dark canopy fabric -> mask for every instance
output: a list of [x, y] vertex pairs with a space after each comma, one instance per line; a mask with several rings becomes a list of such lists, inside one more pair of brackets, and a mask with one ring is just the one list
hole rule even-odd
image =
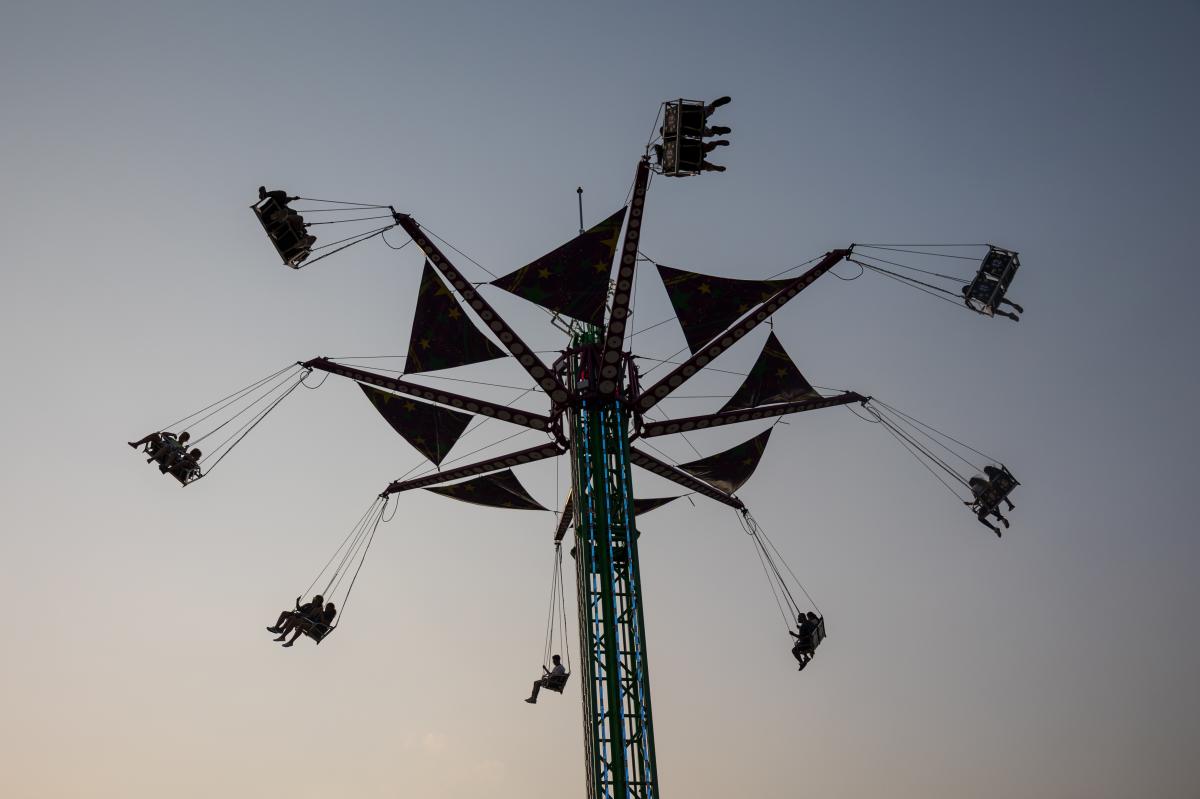
[[769, 428], [757, 436], [728, 450], [689, 463], [679, 464], [680, 468], [720, 490], [733, 495], [751, 476], [757, 467], [765, 450], [772, 428]]
[[635, 515], [639, 517], [656, 509], [668, 503], [680, 498], [679, 496], [666, 497], [635, 499], [633, 503]]
[[360, 383], [362, 390], [382, 416], [400, 435], [432, 462], [439, 465], [472, 419], [471, 414], [456, 411], [417, 401], [405, 396], [391, 393]]
[[659, 265], [658, 269], [690, 350], [694, 354], [746, 313], [783, 288], [791, 284], [793, 280], [743, 280], [710, 276]]
[[807, 381], [772, 332], [769, 336], [760, 355], [741, 386], [719, 411], [747, 409], [767, 404], [814, 399], [820, 396]]
[[520, 269], [492, 281], [493, 285], [554, 311], [581, 321], [602, 324], [612, 263], [626, 209], [622, 208], [611, 216], [565, 244]]
[[538, 510], [547, 510], [529, 495], [510, 468], [493, 474], [480, 476], [463, 482], [448, 485], [428, 487], [427, 490], [463, 501], [486, 506], [517, 509]]
[[431, 265], [426, 261], [418, 294], [405, 372], [414, 373], [455, 367], [505, 357], [507, 353], [488, 339], [471, 321], [462, 307]]

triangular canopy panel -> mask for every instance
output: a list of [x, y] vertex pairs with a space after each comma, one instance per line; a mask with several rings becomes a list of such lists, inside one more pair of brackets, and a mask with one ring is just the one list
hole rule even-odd
[[506, 353], [492, 342], [473, 324], [460, 304], [429, 263], [426, 260], [418, 294], [405, 369], [405, 373], [415, 373], [454, 367], [505, 357]]
[[600, 325], [603, 320], [612, 263], [626, 209], [622, 209], [570, 241], [531, 263], [493, 281], [493, 285], [556, 312], [584, 322]]
[[759, 357], [740, 387], [719, 411], [747, 409], [773, 403], [792, 402], [821, 397], [804, 378], [773, 332], [769, 336]]
[[633, 503], [635, 515], [639, 517], [681, 497], [672, 495], [671, 497], [662, 497], [638, 499], [634, 499]]
[[359, 383], [362, 390], [382, 416], [399, 434], [433, 463], [440, 464], [473, 418], [470, 414], [442, 408]]
[[780, 290], [792, 284], [794, 280], [744, 280], [710, 276], [657, 265], [660, 274], [690, 350], [693, 355], [746, 313], [765, 301]]
[[446, 485], [429, 487], [424, 489], [470, 503], [494, 507], [534, 510], [548, 510], [529, 495], [510, 468], [493, 474], [480, 476], [463, 482]]
[[679, 464], [679, 468], [684, 470], [727, 494], [734, 494], [752, 475], [760, 461], [773, 428], [769, 428], [757, 436], [728, 450], [689, 463]]

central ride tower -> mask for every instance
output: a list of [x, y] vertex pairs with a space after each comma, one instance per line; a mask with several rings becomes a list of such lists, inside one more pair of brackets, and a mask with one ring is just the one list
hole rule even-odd
[[658, 793], [643, 602], [633, 499], [629, 441], [631, 430], [630, 397], [636, 394], [636, 377], [630, 368], [628, 381], [619, 373], [616, 391], [597, 391], [602, 355], [601, 329], [585, 324], [574, 331], [571, 348], [559, 362], [573, 399], [567, 417], [570, 433], [580, 662], [588, 799], [657, 799]]

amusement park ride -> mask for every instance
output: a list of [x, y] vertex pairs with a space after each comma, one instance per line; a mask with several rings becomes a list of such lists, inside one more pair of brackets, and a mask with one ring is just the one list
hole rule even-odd
[[[185, 486], [201, 478], [314, 370], [353, 379], [390, 425], [438, 468], [427, 475], [392, 481], [375, 499], [310, 588], [328, 575], [322, 597], [346, 602], [392, 496], [418, 488], [497, 508], [542, 509], [511, 471], [522, 464], [568, 455], [573, 485], [554, 534], [556, 571], [546, 652], [548, 666], [555, 626], [563, 637], [562, 542], [572, 527], [580, 661], [588, 799], [655, 799], [659, 794], [636, 517], [678, 497], [634, 498], [632, 471], [634, 465], [738, 511], [756, 547], [779, 605], [795, 628], [793, 654], [803, 670], [826, 635], [824, 618], [803, 611], [792, 588], [803, 589], [736, 493], [758, 466], [773, 427], [724, 452], [682, 464], [652, 453], [652, 438], [838, 406], [857, 406], [892, 435], [999, 535], [989, 516], [1008, 526], [999, 509], [1018, 482], [1000, 463], [879, 400], [851, 391], [821, 393], [806, 380], [773, 332], [740, 387], [717, 412], [683, 418], [650, 418], [658, 405], [825, 274], [846, 262], [936, 296], [940, 293], [978, 314], [1008, 316], [1006, 293], [1019, 267], [1018, 253], [987, 245], [853, 245], [811, 259], [792, 277], [758, 280], [717, 277], [656, 265], [686, 339], [689, 355], [649, 385], [627, 345], [636, 266], [645, 259], [638, 250], [651, 176], [686, 177], [725, 169], [707, 160], [731, 129], [709, 125], [709, 117], [730, 98], [707, 103], [680, 99], [662, 103], [657, 134], [638, 161], [627, 206], [587, 229], [567, 243], [490, 284], [545, 308], [570, 341], [550, 363], [531, 349], [415, 218], [390, 206], [317, 200], [261, 189], [253, 211], [285, 264], [297, 270], [399, 226], [426, 256], [405, 369], [394, 375], [320, 356], [302, 361], [245, 388], [170, 426], [190, 433], [158, 431], [132, 443]], [[404, 377], [511, 356], [544, 393], [550, 408], [541, 414], [420, 384]], [[546, 439], [533, 447], [441, 470], [442, 461], [475, 417], [494, 419], [541, 433]], [[914, 255], [972, 260], [980, 265], [972, 278], [955, 277], [895, 260]], [[297, 611], [293, 627], [319, 642], [337, 626]], [[368, 225], [365, 229], [317, 247], [316, 225]], [[226, 435], [206, 457], [191, 446], [221, 431]], [[541, 681], [543, 687], [562, 693], [568, 675]], [[969, 477], [956, 460], [987, 476]], [[983, 256], [961, 254], [980, 246], [988, 248]]]

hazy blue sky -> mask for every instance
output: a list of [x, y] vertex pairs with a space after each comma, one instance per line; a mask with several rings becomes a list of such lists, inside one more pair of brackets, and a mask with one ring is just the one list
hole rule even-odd
[[[1195, 256], [1200, 8], [1194, 3], [413, 3], [5, 3], [0, 14], [0, 199], [3, 384], [0, 568], [11, 614], [0, 648], [0, 795], [16, 797], [564, 797], [584, 790], [578, 685], [531, 708], [520, 701], [539, 668], [553, 521], [549, 515], [489, 510], [414, 491], [382, 532], [336, 639], [280, 651], [261, 628], [304, 587], [374, 494], [420, 460], [343, 380], [295, 395], [208, 479], [181, 492], [122, 443], [291, 361], [318, 355], [404, 352], [421, 258], [374, 243], [296, 273], [282, 267], [246, 207], [262, 182], [310, 196], [391, 201], [499, 274], [531, 260], [574, 234], [578, 184], [593, 223], [621, 206], [660, 100], [732, 94], [727, 174], [653, 183], [641, 249], [663, 263], [715, 274], [760, 278], [851, 241], [990, 241], [1021, 250], [1023, 269], [1011, 293], [1027, 310], [1020, 324], [973, 317], [881, 278], [819, 282], [780, 313], [775, 330], [812, 382], [875, 394], [1005, 459], [1022, 479], [1010, 534], [998, 542], [883, 433], [838, 409], [803, 415], [776, 430], [760, 473], [741, 493], [825, 610], [832, 634], [811, 667], [798, 676], [753, 549], [726, 508], [678, 501], [640, 524], [662, 792], [670, 797], [1194, 797], [1200, 795], [1200, 648], [1193, 627], [1200, 594], [1195, 509]], [[555, 348], [563, 339], [532, 306], [490, 292], [535, 346]], [[659, 279], [647, 268], [639, 284], [636, 328], [670, 316]], [[567, 480], [545, 464], [520, 471], [534, 496], [553, 505]], [[684, 344], [674, 323], [637, 338], [639, 352], [663, 357]], [[745, 370], [766, 333], [761, 330], [717, 365]], [[759, 427], [692, 437], [708, 453], [758, 431]], [[525, 386], [514, 364], [493, 364], [476, 373]], [[716, 375], [691, 394], [732, 392], [738, 378]], [[704, 412], [720, 401], [678, 400], [668, 413]], [[637, 472], [644, 494], [669, 490]]]

